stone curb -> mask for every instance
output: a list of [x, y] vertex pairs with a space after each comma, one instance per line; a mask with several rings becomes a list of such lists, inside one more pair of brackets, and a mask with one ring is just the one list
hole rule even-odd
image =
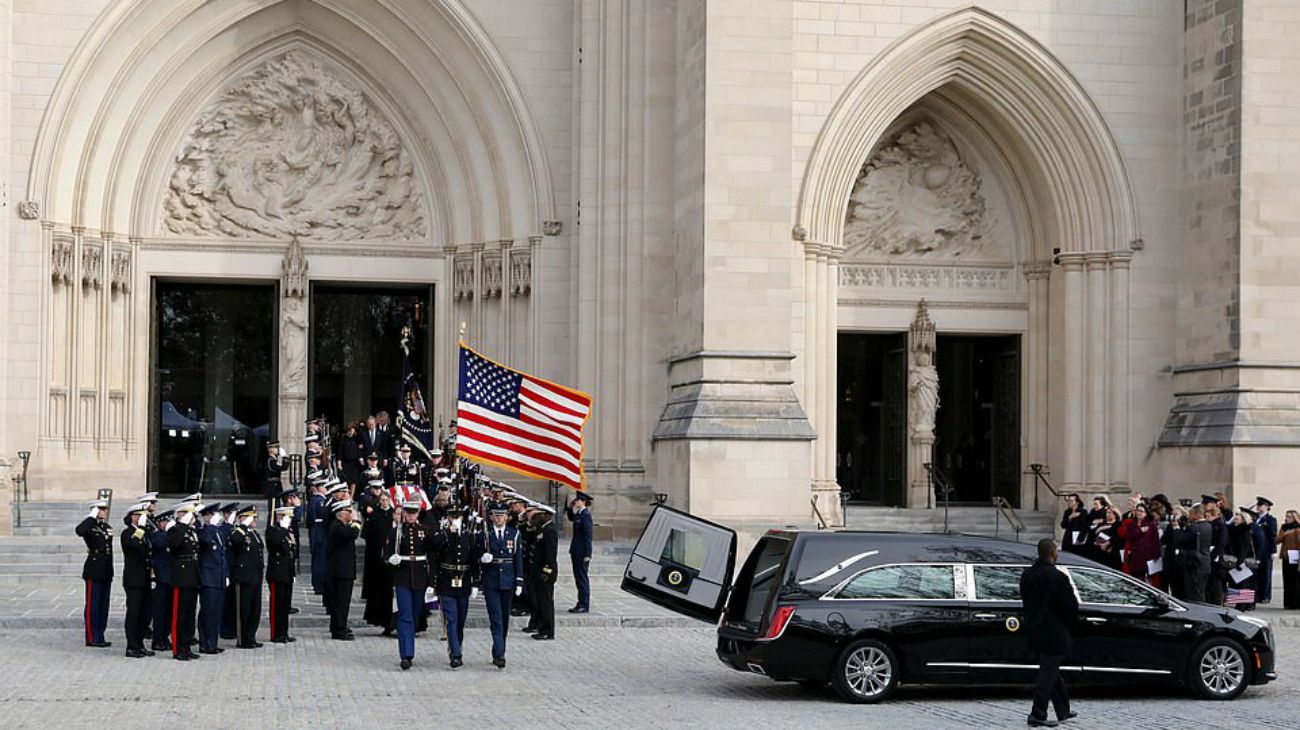
[[[694, 628], [707, 627], [706, 623], [685, 617], [672, 616], [656, 617], [626, 617], [612, 616], [556, 617], [557, 629], [617, 628], [626, 629], [651, 628]], [[0, 618], [0, 630], [79, 630], [83, 628], [82, 619], [73, 618]], [[328, 618], [322, 615], [291, 619], [291, 626], [295, 628], [328, 629]], [[473, 629], [487, 629], [489, 625], [487, 617], [471, 617], [466, 621], [466, 627]], [[348, 623], [354, 630], [359, 629], [369, 630], [374, 629], [363, 621], [353, 620]], [[512, 625], [522, 626], [526, 619], [521, 617], [512, 617]]]

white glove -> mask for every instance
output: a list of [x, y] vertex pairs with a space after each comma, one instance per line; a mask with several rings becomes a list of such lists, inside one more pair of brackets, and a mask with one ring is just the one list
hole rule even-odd
[[230, 583], [230, 579], [226, 577], [225, 582], [225, 586], [228, 587], [229, 587]]
[[90, 518], [97, 518], [98, 512], [98, 508], [91, 508], [87, 516]]
[[472, 600], [477, 599], [479, 592], [479, 588], [472, 588], [470, 598]]
[[483, 564], [488, 564], [492, 562], [493, 558], [492, 553], [484, 553], [479, 560]]
[[514, 595], [517, 597], [522, 595], [523, 589], [523, 585], [517, 585], [515, 588]]
[[393, 566], [397, 566], [401, 563], [401, 559], [398, 555], [394, 554], [388, 558], [388, 563]]

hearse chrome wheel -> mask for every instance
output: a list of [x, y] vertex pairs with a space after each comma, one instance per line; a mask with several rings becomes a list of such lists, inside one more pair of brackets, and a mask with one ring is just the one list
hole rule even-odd
[[1235, 698], [1244, 691], [1248, 680], [1246, 657], [1241, 647], [1234, 642], [1224, 639], [1216, 639], [1203, 644], [1193, 656], [1195, 662], [1191, 669], [1191, 684], [1198, 695], [1207, 699], [1225, 700]]
[[881, 642], [871, 638], [852, 643], [842, 651], [834, 675], [834, 685], [841, 697], [849, 702], [864, 703], [879, 702], [892, 693], [897, 684], [898, 676], [897, 662], [891, 649]]

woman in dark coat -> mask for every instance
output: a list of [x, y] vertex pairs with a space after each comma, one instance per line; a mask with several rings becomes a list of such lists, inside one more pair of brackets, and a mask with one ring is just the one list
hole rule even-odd
[[1097, 562], [1117, 570], [1121, 569], [1121, 553], [1122, 541], [1118, 533], [1120, 525], [1119, 512], [1113, 508], [1106, 508], [1102, 517], [1103, 521], [1092, 525], [1090, 543], [1090, 557]]
[[348, 424], [335, 449], [343, 480], [348, 484], [350, 493], [357, 494], [363, 468], [363, 456], [360, 442], [357, 438], [356, 424]]
[[1228, 594], [1228, 603], [1241, 610], [1247, 611], [1255, 608], [1253, 593], [1256, 587], [1254, 572], [1258, 567], [1252, 541], [1251, 529], [1254, 519], [1254, 514], [1245, 508], [1234, 515], [1227, 529], [1228, 535], [1228, 546], [1227, 555], [1233, 556], [1232, 565], [1227, 572], [1245, 565], [1251, 570], [1251, 575], [1237, 582], [1229, 575], [1227, 579], [1228, 588], [1237, 591], [1249, 591], [1252, 598], [1243, 600], [1239, 592], [1234, 600], [1232, 592]]
[[1063, 531], [1061, 542], [1061, 549], [1066, 552], [1083, 553], [1088, 542], [1091, 519], [1089, 512], [1085, 510], [1083, 505], [1077, 494], [1065, 494], [1066, 506], [1059, 525]]
[[368, 624], [382, 627], [384, 636], [395, 635], [395, 621], [392, 608], [394, 592], [391, 566], [383, 558], [383, 548], [393, 527], [393, 510], [390, 497], [386, 490], [380, 493], [378, 506], [366, 506], [362, 536], [365, 542], [365, 552], [362, 597], [365, 601], [364, 619]]

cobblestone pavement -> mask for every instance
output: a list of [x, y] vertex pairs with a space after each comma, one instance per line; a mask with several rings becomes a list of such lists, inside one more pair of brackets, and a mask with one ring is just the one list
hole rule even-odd
[[[631, 727], [788, 728], [876, 727], [891, 728], [1024, 728], [1028, 690], [905, 689], [897, 699], [877, 707], [840, 704], [829, 691], [812, 691], [724, 668], [713, 655], [713, 630], [700, 628], [588, 628], [562, 632], [555, 642], [534, 642], [517, 633], [511, 634], [508, 669], [499, 672], [488, 664], [489, 639], [485, 630], [469, 631], [465, 666], [452, 672], [445, 664], [442, 646], [428, 637], [419, 639], [415, 668], [400, 672], [394, 642], [367, 633], [354, 642], [330, 642], [319, 629], [298, 631], [299, 641], [181, 663], [161, 658], [125, 660], [117, 640], [111, 649], [85, 649], [76, 630], [0, 630], [5, 659], [0, 665], [0, 712], [6, 727], [188, 727], [381, 728], [395, 723], [480, 728], [620, 728]], [[1295, 728], [1300, 689], [1300, 629], [1279, 629], [1279, 682], [1249, 691], [1233, 704], [1197, 702], [1173, 691], [1092, 690], [1075, 694], [1080, 717], [1069, 728]]]

